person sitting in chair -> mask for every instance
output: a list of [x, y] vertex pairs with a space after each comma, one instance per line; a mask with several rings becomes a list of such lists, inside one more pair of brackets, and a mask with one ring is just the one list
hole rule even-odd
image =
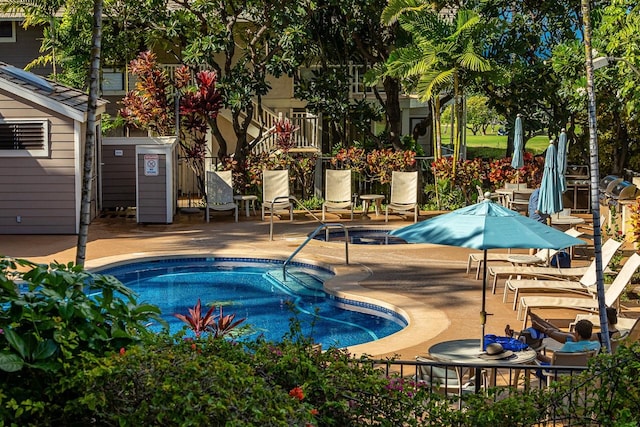
[[[557, 327], [541, 318], [533, 313], [530, 313], [530, 317], [534, 328], [559, 342], [564, 343], [567, 341], [567, 337], [572, 337], [573, 334], [560, 331]], [[608, 331], [610, 339], [615, 338], [620, 336], [620, 333], [616, 326], [618, 322], [617, 309], [613, 307], [606, 307], [606, 313], [608, 324]], [[597, 341], [603, 345], [604, 343], [600, 332], [592, 333], [590, 340], [593, 341]], [[545, 332], [546, 331], [553, 333], [552, 337], [550, 333]]]
[[[589, 320], [583, 319], [577, 322], [574, 329], [574, 333], [566, 333], [559, 330], [548, 322], [545, 321], [535, 314], [531, 314], [532, 325], [535, 329], [560, 342], [565, 343], [558, 351], [563, 352], [574, 353], [593, 350], [599, 350], [600, 346], [600, 341], [593, 340], [593, 325]], [[544, 364], [548, 364], [552, 361], [549, 356], [538, 353], [537, 359]]]

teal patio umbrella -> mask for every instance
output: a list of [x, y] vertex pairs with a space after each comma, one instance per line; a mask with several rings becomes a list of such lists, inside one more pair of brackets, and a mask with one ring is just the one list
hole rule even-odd
[[501, 248], [524, 248], [561, 249], [585, 243], [582, 240], [572, 237], [565, 233], [529, 218], [492, 201], [487, 198], [483, 201], [451, 212], [398, 229], [389, 233], [410, 243], [427, 243], [478, 249], [484, 251], [482, 294], [481, 323], [482, 332], [481, 341], [481, 352], [484, 347], [484, 335], [486, 319], [487, 259], [487, 250]]
[[567, 136], [566, 132], [563, 127], [558, 139], [557, 156], [557, 169], [559, 177], [559, 182], [561, 194], [562, 193], [566, 192], [567, 188], [566, 176], [567, 162], [567, 154], [568, 150], [567, 143]]
[[559, 212], [563, 210], [562, 193], [560, 183], [560, 176], [557, 167], [557, 151], [553, 140], [551, 140], [546, 151], [544, 170], [539, 192], [537, 210], [542, 213], [550, 215]]
[[513, 169], [519, 169], [523, 167], [523, 147], [524, 143], [523, 138], [523, 128], [521, 116], [522, 115], [518, 114], [515, 121], [514, 132], [514, 148], [512, 160], [511, 165]]

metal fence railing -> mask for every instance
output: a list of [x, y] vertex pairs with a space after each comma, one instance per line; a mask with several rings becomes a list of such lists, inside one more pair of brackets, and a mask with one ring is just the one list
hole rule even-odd
[[426, 387], [430, 393], [435, 393], [448, 398], [462, 410], [465, 406], [465, 396], [475, 393], [483, 393], [495, 401], [537, 388], [543, 390], [548, 389], [549, 384], [563, 378], [567, 381], [566, 388], [567, 392], [560, 395], [557, 401], [550, 399], [545, 407], [540, 408], [539, 422], [532, 425], [542, 427], [576, 425], [576, 414], [582, 412], [568, 409], [587, 404], [587, 400], [593, 397], [593, 390], [588, 388], [587, 381], [577, 375], [586, 371], [587, 367], [544, 366], [544, 376], [535, 375], [543, 369], [537, 365], [518, 365], [506, 366], [502, 364], [474, 364], [446, 363], [435, 361], [372, 360], [364, 363], [370, 363], [375, 367], [381, 369], [387, 377], [404, 379], [403, 388], [418, 387]]

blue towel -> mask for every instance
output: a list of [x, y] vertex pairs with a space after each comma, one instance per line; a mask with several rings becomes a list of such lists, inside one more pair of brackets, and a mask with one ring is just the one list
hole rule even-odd
[[525, 331], [528, 331], [533, 339], [543, 339], [548, 337], [546, 334], [532, 327], [528, 327], [530, 328], [525, 329]]
[[504, 350], [521, 351], [527, 348], [527, 344], [522, 342], [515, 338], [498, 336], [491, 334], [487, 334], [484, 338], [484, 350], [486, 351], [487, 346], [492, 343], [497, 343], [501, 344]]

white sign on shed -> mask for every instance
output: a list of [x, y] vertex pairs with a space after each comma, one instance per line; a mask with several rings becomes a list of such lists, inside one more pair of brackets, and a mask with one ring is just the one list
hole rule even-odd
[[144, 176], [159, 176], [159, 154], [144, 154]]

